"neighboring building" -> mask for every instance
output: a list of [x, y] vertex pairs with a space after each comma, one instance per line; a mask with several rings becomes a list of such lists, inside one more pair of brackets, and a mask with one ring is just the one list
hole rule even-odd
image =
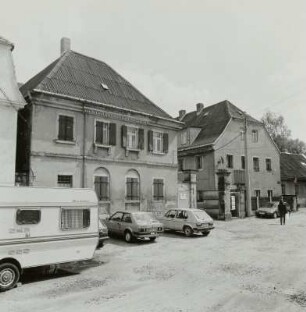
[[[178, 154], [179, 180], [183, 180], [183, 173], [187, 170], [197, 170], [197, 201], [199, 207], [203, 207], [212, 215], [216, 217], [220, 216], [220, 194], [222, 190], [218, 173], [226, 172], [225, 186], [230, 192], [230, 215], [242, 217], [246, 216], [245, 191], [245, 173], [246, 161], [248, 161], [250, 185], [252, 200], [252, 214], [263, 201], [270, 200], [281, 195], [279, 150], [267, 132], [263, 124], [245, 113], [228, 101], [224, 101], [207, 107], [199, 103], [196, 110], [187, 114], [185, 111], [180, 111], [180, 115], [177, 119], [185, 123], [185, 128], [181, 131], [178, 141]], [[245, 158], [245, 118], [247, 122], [247, 143], [248, 159]]]
[[167, 207], [175, 206], [177, 201], [177, 132], [183, 126], [147, 98], [108, 65], [103, 62], [70, 50], [70, 41], [64, 37], [62, 41], [62, 55], [20, 88], [28, 104], [22, 111], [23, 118], [19, 118], [17, 170], [20, 176], [25, 175], [28, 184], [43, 186], [83, 187], [95, 188], [101, 205], [110, 212], [123, 209], [134, 210], [162, 211]]
[[304, 155], [284, 153], [281, 153], [280, 160], [282, 191], [283, 195], [297, 195], [297, 201], [298, 205], [305, 207], [306, 205], [306, 158]]
[[0, 37], [0, 147], [1, 145], [0, 158], [1, 167], [0, 176], [0, 185], [14, 185], [15, 181], [15, 168], [16, 146], [17, 120], [17, 115], [18, 109], [22, 108], [26, 104], [18, 88], [12, 54], [13, 44], [2, 37]]

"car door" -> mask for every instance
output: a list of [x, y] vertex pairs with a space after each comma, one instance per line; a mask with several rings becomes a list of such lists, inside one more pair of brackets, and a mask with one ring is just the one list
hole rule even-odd
[[123, 218], [122, 216], [121, 230], [120, 228], [121, 233], [119, 233], [123, 235], [125, 230], [128, 228], [130, 228], [130, 230], [133, 226], [132, 218], [130, 213], [124, 213]]
[[179, 231], [183, 230], [184, 224], [185, 226], [186, 215], [185, 210], [177, 210], [176, 213], [176, 215], [174, 219], [174, 224], [175, 230]]
[[121, 226], [123, 214], [122, 212], [117, 212], [110, 217], [108, 221], [108, 229], [113, 233], [117, 234], [121, 234]]
[[165, 228], [167, 229], [171, 229], [174, 230], [175, 228], [175, 221], [174, 221], [176, 214], [176, 210], [172, 209], [173, 210], [169, 210], [165, 215], [163, 219], [163, 223]]

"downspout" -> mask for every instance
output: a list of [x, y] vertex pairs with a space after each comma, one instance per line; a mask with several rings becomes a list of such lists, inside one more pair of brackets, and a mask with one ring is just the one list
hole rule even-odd
[[86, 183], [85, 179], [86, 175], [86, 160], [85, 156], [86, 146], [85, 144], [86, 140], [86, 116], [85, 109], [85, 105], [84, 103], [82, 108], [83, 116], [83, 130], [82, 147], [82, 179], [81, 184], [82, 188], [84, 188], [86, 187]]

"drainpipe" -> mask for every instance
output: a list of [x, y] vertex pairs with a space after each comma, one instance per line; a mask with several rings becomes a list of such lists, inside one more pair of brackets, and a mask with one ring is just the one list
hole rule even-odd
[[83, 130], [82, 147], [82, 179], [81, 183], [83, 189], [84, 188], [86, 187], [86, 160], [85, 156], [86, 148], [85, 141], [86, 143], [86, 117], [85, 108], [85, 104], [83, 104], [83, 110], [82, 108], [83, 114]]
[[247, 124], [247, 117], [245, 112], [244, 121], [244, 141], [245, 161], [245, 178], [246, 194], [246, 198], [247, 210], [246, 211], [247, 217], [250, 217], [252, 213], [250, 212], [252, 211], [251, 204], [251, 188], [250, 184], [249, 167], [248, 145], [247, 138], [248, 140], [248, 134], [247, 129], [248, 131]]

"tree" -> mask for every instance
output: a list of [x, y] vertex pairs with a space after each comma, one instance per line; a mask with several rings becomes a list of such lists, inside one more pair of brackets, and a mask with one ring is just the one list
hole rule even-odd
[[261, 119], [265, 126], [268, 132], [282, 153], [283, 152], [288, 152], [298, 154], [306, 154], [306, 143], [297, 139], [291, 139], [291, 132], [285, 123], [283, 115], [278, 115], [272, 112], [268, 111]]

